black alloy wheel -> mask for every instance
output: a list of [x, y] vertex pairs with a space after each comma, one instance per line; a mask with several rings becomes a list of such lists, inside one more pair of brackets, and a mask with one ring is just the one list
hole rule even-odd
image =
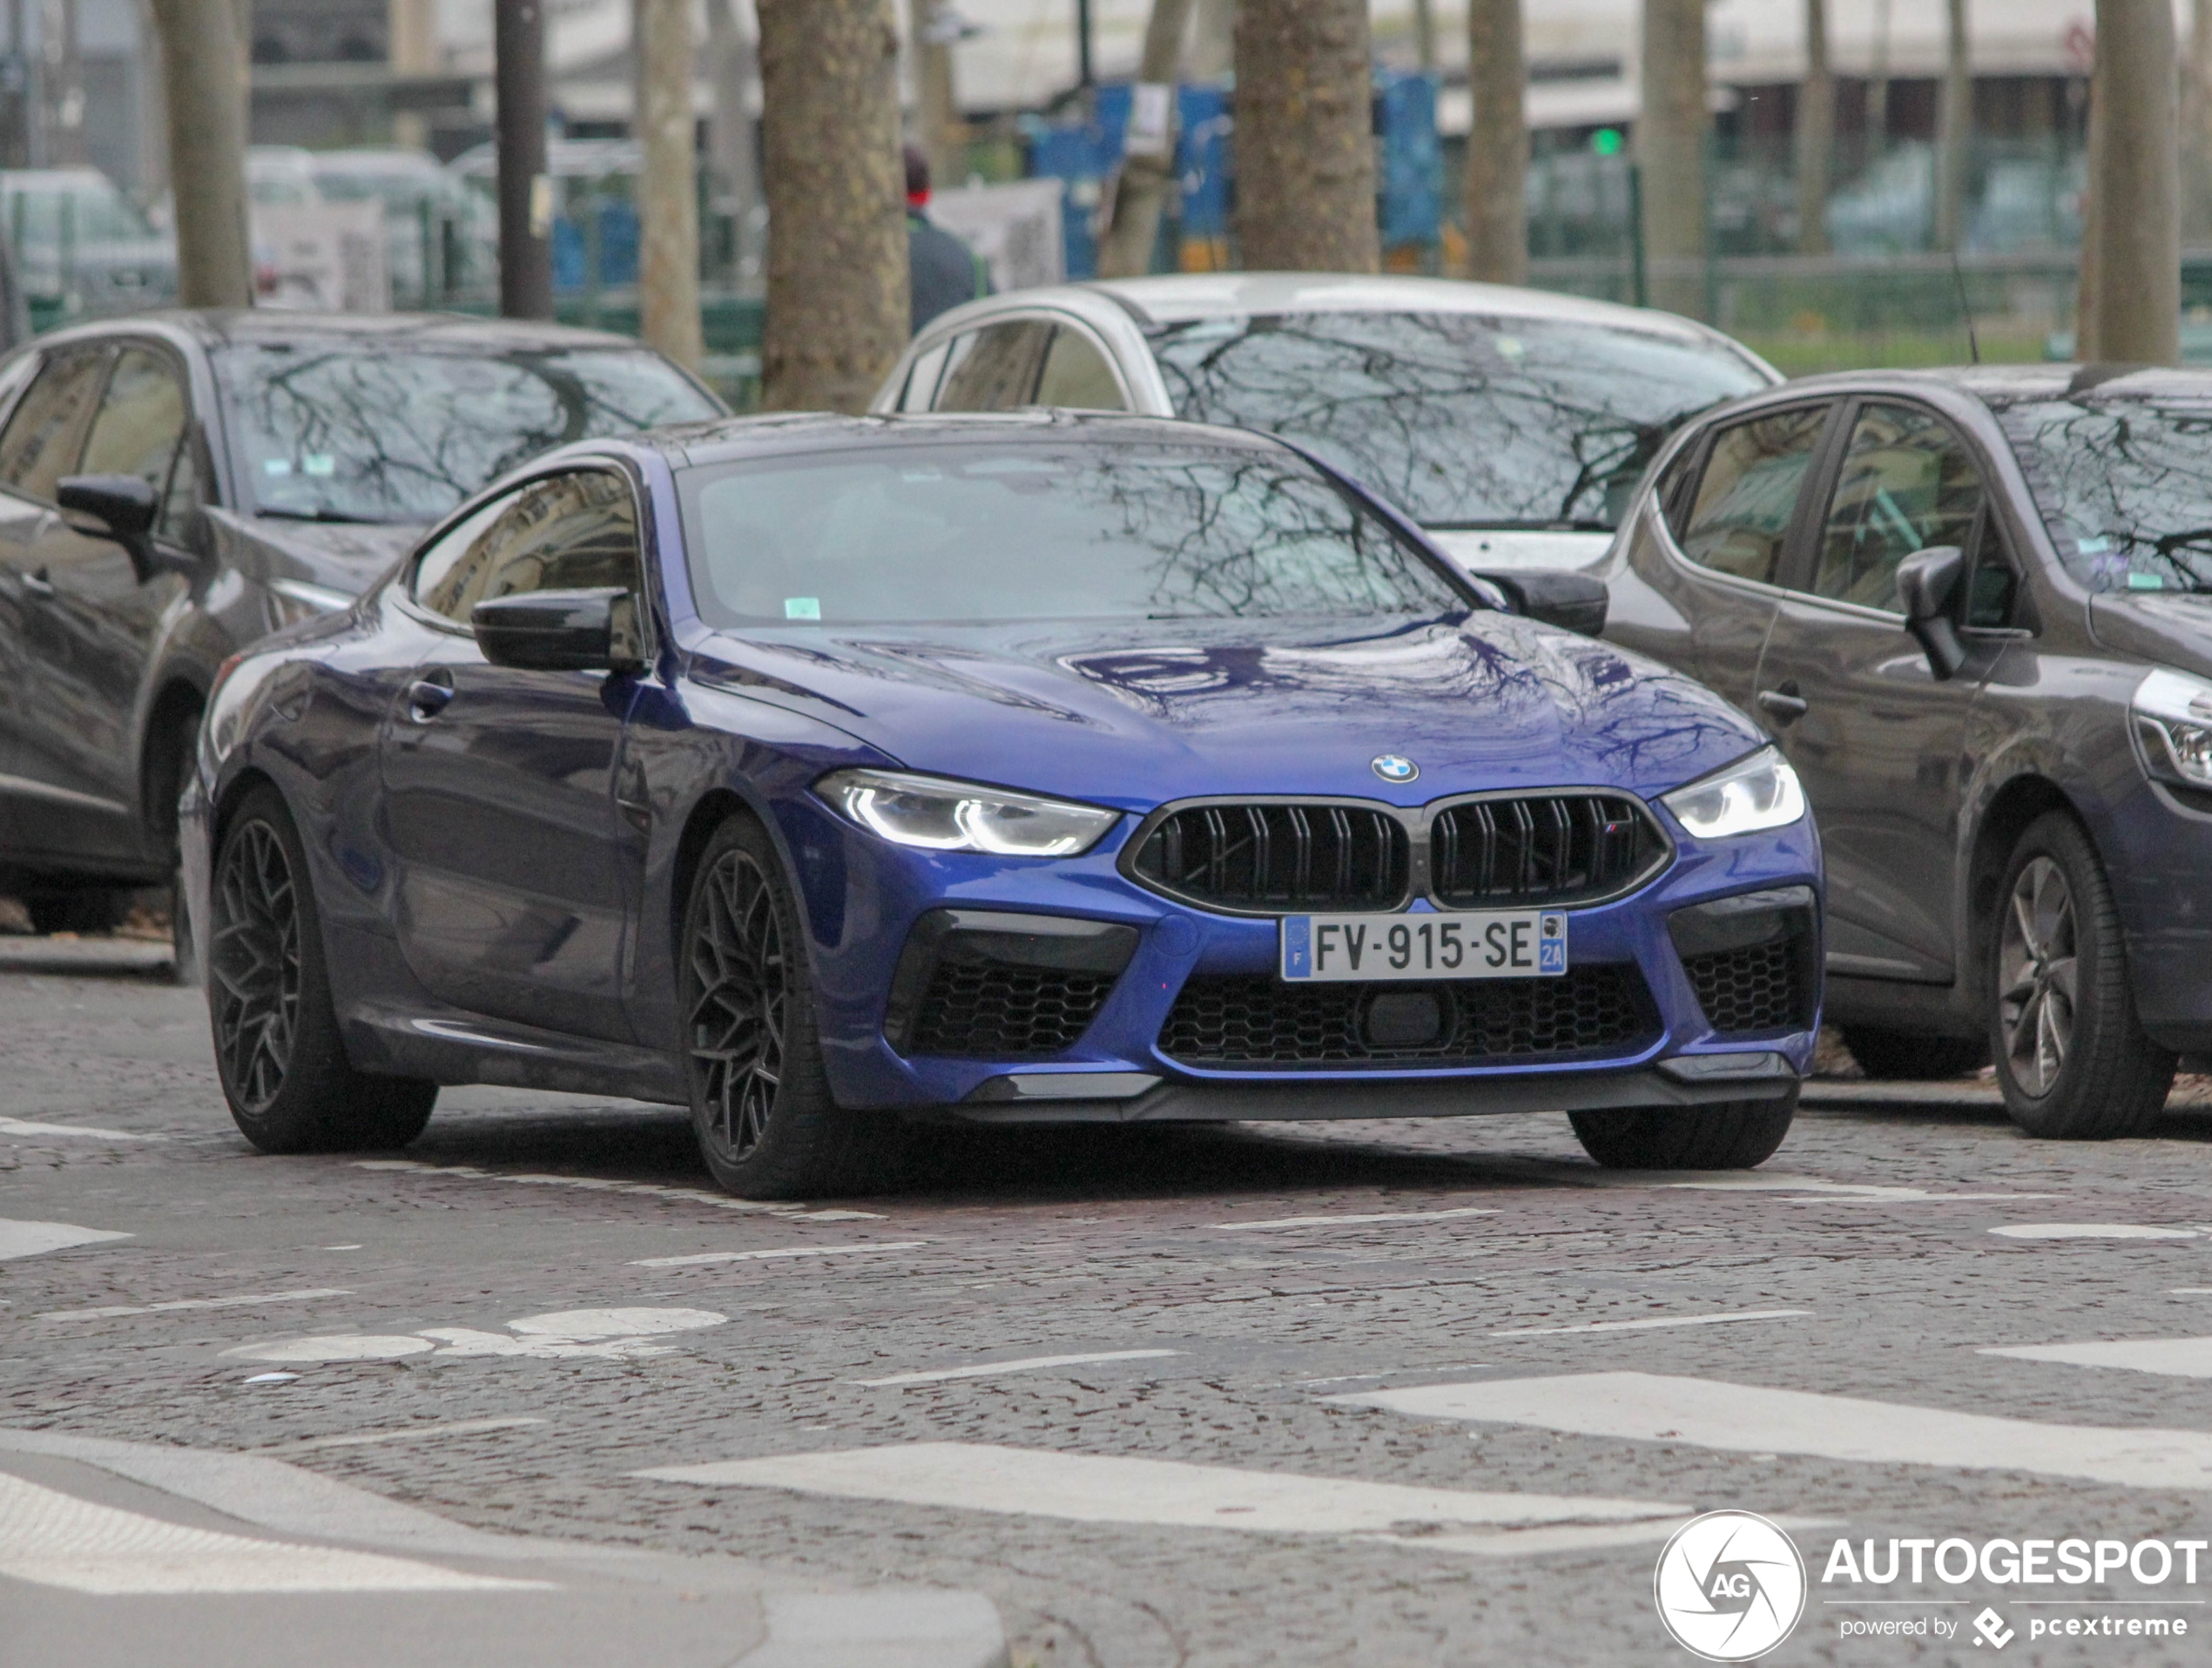
[[1692, 1107], [1658, 1107], [1570, 1113], [1570, 1121], [1579, 1141], [1591, 1158], [1604, 1167], [1636, 1170], [1731, 1170], [1756, 1168], [1780, 1147], [1792, 1124], [1800, 1094], [1794, 1084], [1784, 1095], [1771, 1098], [1718, 1103]]
[[2118, 911], [2108, 881], [2088, 835], [2069, 814], [2051, 812], [2023, 833], [2006, 868], [1998, 895], [2000, 914], [1991, 935], [1990, 1038], [1999, 1082], [2013, 1119], [2030, 1134], [2063, 1138], [2107, 1138], [2145, 1133], [2157, 1118], [2168, 1094], [2178, 1061], [2143, 1035], [2133, 1001]]
[[709, 841], [692, 879], [678, 951], [685, 1053], [694, 1127], [703, 1159], [720, 1186], [743, 1198], [775, 1199], [870, 1191], [894, 1180], [905, 1155], [907, 1132], [894, 1114], [841, 1109], [830, 1091], [821, 1057], [811, 971], [796, 903], [775, 849], [758, 823], [744, 815], [726, 821]]
[[276, 789], [265, 785], [250, 791], [229, 820], [216, 856], [212, 880], [206, 983], [219, 1075], [235, 1123], [256, 1148], [271, 1152], [380, 1150], [405, 1146], [425, 1127], [436, 1097], [436, 1084], [361, 1073], [348, 1061], [333, 1003], [309, 871], [291, 817]]

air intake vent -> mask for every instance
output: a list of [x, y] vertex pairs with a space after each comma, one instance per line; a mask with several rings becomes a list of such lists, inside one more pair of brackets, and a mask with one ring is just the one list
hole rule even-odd
[[1667, 859], [1668, 841], [1641, 803], [1623, 794], [1561, 794], [1487, 799], [1447, 806], [1436, 814], [1430, 831], [1430, 889], [1439, 904], [1453, 908], [1573, 905], [1618, 895], [1649, 877]]
[[1271, 914], [1317, 910], [1385, 910], [1399, 907], [1406, 898], [1410, 843], [1404, 824], [1383, 808], [1355, 804], [1305, 803], [1239, 803], [1191, 806], [1163, 814], [1137, 844], [1130, 868], [1136, 879], [1160, 892], [1204, 907], [1237, 913]]

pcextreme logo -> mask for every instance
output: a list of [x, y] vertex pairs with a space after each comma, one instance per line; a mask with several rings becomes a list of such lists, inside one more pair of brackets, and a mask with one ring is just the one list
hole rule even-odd
[[1788, 1638], [1804, 1613], [1808, 1583], [1804, 1561], [1788, 1535], [1767, 1518], [1736, 1509], [1703, 1513], [1678, 1530], [1662, 1550], [1655, 1574], [1655, 1600], [1662, 1621], [1676, 1641], [1697, 1657], [1712, 1662], [1744, 1662], [1764, 1656]]

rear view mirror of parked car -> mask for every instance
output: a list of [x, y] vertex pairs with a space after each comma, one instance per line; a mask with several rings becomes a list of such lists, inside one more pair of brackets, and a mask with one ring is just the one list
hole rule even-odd
[[634, 598], [626, 591], [610, 587], [521, 593], [477, 603], [469, 618], [478, 645], [492, 665], [533, 671], [634, 670], [643, 663], [637, 646]]
[[1474, 576], [1488, 583], [1504, 594], [1514, 611], [1555, 626], [1592, 637], [1602, 633], [1607, 619], [1609, 594], [1602, 581], [1581, 573], [1543, 570], [1484, 571]]
[[138, 577], [142, 584], [164, 566], [153, 544], [151, 534], [158, 511], [158, 500], [151, 484], [138, 476], [116, 474], [65, 476], [57, 483], [57, 501], [62, 510], [95, 517], [101, 524], [98, 530], [125, 547]]
[[1922, 645], [1936, 678], [1947, 680], [1961, 668], [1966, 658], [1948, 610], [1965, 569], [1963, 552], [1955, 545], [1926, 547], [1902, 559], [1897, 570], [1895, 584], [1906, 616], [1906, 628]]

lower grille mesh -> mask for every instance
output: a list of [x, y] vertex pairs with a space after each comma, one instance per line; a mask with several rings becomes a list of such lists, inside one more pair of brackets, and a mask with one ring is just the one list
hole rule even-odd
[[941, 960], [934, 972], [914, 1023], [910, 1050], [917, 1054], [1002, 1059], [1055, 1055], [1073, 1046], [1089, 1026], [1116, 981], [1117, 976], [1001, 963], [959, 963]]
[[[1193, 1065], [1257, 1068], [1396, 1063], [1453, 1066], [1633, 1053], [1658, 1037], [1659, 1019], [1639, 973], [1631, 965], [1594, 964], [1554, 978], [1453, 982], [1424, 986], [1392, 983], [1288, 983], [1269, 976], [1199, 976], [1186, 982], [1158, 1036], [1158, 1048], [1169, 1058]], [[1375, 996], [1426, 991], [1441, 1010], [1441, 1023], [1434, 1041], [1415, 1045], [1369, 1042], [1365, 1020]]]
[[1797, 940], [1786, 939], [1755, 946], [1684, 957], [1683, 968], [1713, 1031], [1724, 1034], [1803, 1029], [1811, 1022], [1804, 972], [1806, 959]]

